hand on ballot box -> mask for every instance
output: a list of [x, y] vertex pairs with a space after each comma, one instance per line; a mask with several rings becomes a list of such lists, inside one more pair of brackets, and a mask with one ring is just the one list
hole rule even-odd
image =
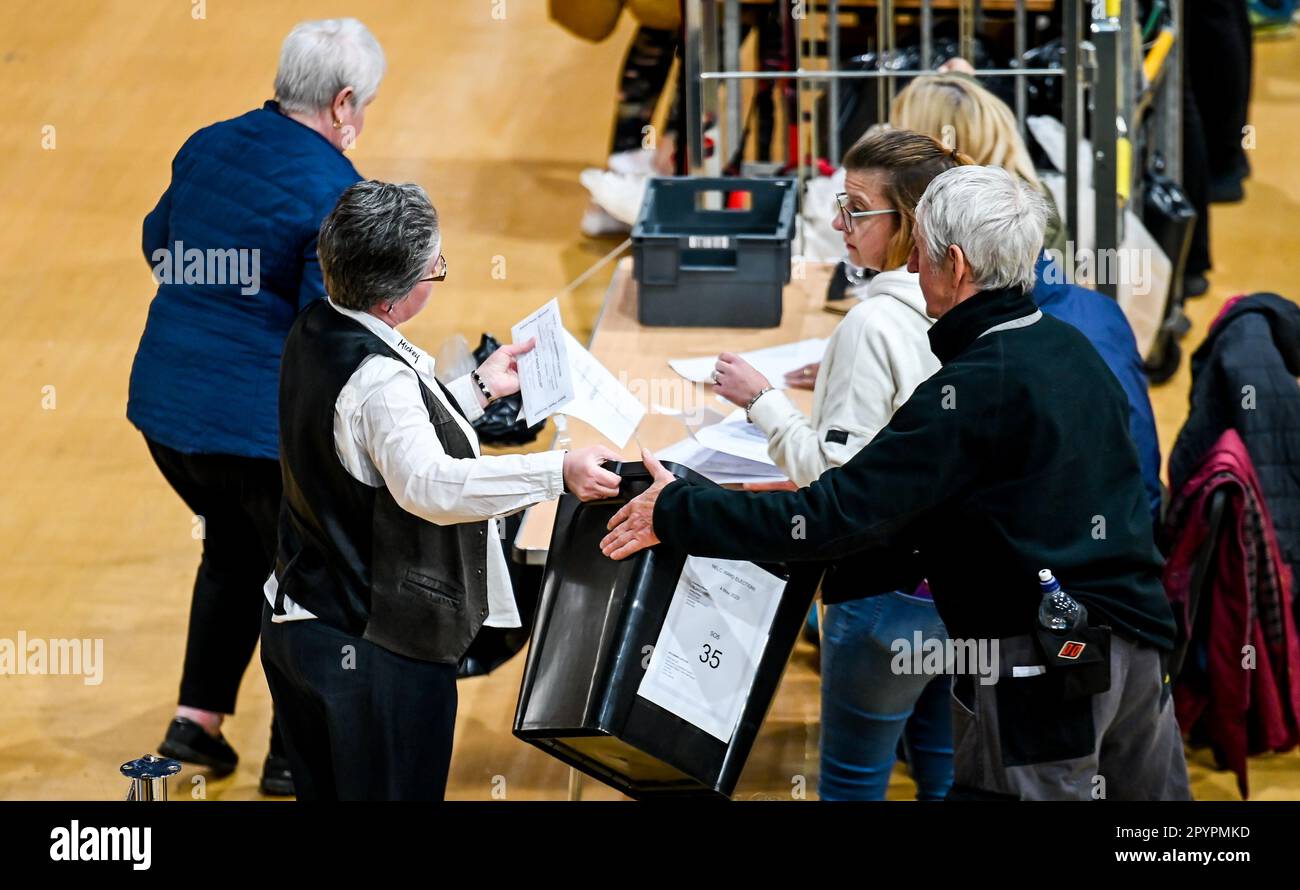
[[618, 493], [621, 480], [619, 476], [603, 466], [606, 461], [619, 462], [623, 457], [616, 451], [601, 444], [566, 452], [563, 462], [563, 476], [565, 489], [583, 501], [597, 500], [615, 497]]
[[607, 526], [609, 533], [602, 540], [600, 545], [602, 553], [611, 559], [620, 560], [660, 543], [660, 539], [655, 535], [653, 524], [654, 507], [660, 492], [668, 485], [676, 481], [676, 477], [664, 467], [648, 449], [642, 449], [642, 461], [655, 480], [649, 489], [626, 504], [612, 517]]

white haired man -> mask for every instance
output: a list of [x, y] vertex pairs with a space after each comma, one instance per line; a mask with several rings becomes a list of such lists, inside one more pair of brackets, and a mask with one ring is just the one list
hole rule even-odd
[[[822, 593], [840, 597], [899, 589], [927, 578], [944, 624], [956, 640], [995, 641], [1000, 653], [996, 683], [980, 683], [969, 673], [954, 680], [954, 795], [1032, 799], [1188, 799], [1188, 777], [1164, 667], [1176, 629], [1160, 580], [1162, 560], [1155, 547], [1138, 457], [1128, 430], [1128, 407], [1122, 388], [1086, 338], [1069, 324], [1041, 315], [1029, 294], [1047, 215], [1042, 198], [1000, 168], [966, 165], [935, 177], [917, 207], [916, 245], [908, 266], [919, 273], [928, 313], [938, 319], [927, 334], [942, 368], [920, 386], [880, 433], [850, 461], [796, 492], [748, 493], [678, 483], [646, 452], [658, 482], [614, 516], [601, 551], [617, 560], [658, 542], [693, 554], [733, 559], [831, 561]], [[1050, 569], [1087, 615], [1056, 641], [1039, 617], [1041, 569]]]

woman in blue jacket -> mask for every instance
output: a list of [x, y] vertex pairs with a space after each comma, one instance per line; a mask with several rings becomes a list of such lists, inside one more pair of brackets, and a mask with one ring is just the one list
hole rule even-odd
[[[259, 637], [263, 587], [274, 562], [281, 482], [278, 458], [277, 396], [281, 348], [300, 309], [325, 295], [315, 244], [320, 223], [345, 189], [362, 178], [343, 153], [357, 140], [385, 70], [384, 53], [373, 35], [355, 18], [301, 22], [284, 40], [275, 81], [275, 99], [246, 114], [201, 129], [187, 140], [173, 160], [171, 183], [143, 223], [143, 251], [159, 283], [131, 372], [127, 418], [140, 430], [161, 473], [194, 514], [192, 535], [203, 539], [203, 554], [195, 581], [178, 708], [159, 751], [165, 755], [209, 767], [217, 776], [233, 772], [239, 757], [220, 733], [223, 716], [234, 712], [236, 693]], [[262, 792], [292, 794], [292, 778], [274, 724], [270, 751], [263, 767]]]

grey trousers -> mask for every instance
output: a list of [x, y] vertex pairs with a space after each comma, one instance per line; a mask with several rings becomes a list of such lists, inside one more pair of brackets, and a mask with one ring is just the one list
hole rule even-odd
[[1000, 640], [998, 681], [987, 686], [971, 674], [957, 677], [953, 687], [954, 796], [1005, 796], [1028, 800], [1191, 800], [1183, 747], [1160, 652], [1153, 647], [1113, 635], [1110, 654], [1111, 684], [1108, 692], [1064, 702], [1047, 675], [1023, 676], [1026, 667], [1043, 663], [1028, 636]]

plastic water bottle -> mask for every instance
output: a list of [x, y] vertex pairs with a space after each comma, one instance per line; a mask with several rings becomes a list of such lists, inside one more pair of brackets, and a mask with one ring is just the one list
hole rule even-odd
[[1081, 619], [1083, 612], [1082, 606], [1064, 591], [1049, 569], [1044, 569], [1039, 572], [1039, 581], [1042, 594], [1038, 616], [1039, 623], [1042, 628], [1057, 633], [1061, 633], [1074, 628]]

